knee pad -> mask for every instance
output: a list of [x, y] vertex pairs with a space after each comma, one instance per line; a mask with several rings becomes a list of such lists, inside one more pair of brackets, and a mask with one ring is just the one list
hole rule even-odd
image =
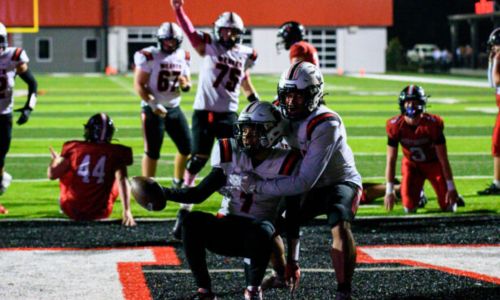
[[267, 221], [262, 221], [264, 222], [260, 222], [258, 226], [259, 228], [259, 233], [262, 238], [267, 240], [268, 238], [269, 240], [273, 238], [275, 233], [275, 229], [274, 225], [271, 222]]
[[207, 163], [208, 159], [206, 158], [202, 158], [195, 155], [192, 156], [192, 157], [188, 159], [186, 166], [186, 169], [192, 174], [198, 174], [205, 165]]

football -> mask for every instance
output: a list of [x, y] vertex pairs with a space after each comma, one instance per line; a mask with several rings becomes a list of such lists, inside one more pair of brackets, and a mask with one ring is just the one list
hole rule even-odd
[[161, 211], [166, 207], [167, 203], [162, 187], [152, 178], [140, 176], [136, 176], [131, 179], [131, 192], [138, 204], [149, 211]]

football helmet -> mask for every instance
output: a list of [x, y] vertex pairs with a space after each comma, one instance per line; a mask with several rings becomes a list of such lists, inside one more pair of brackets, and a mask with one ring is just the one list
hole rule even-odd
[[[278, 96], [281, 112], [285, 118], [298, 120], [306, 117], [313, 111], [318, 108], [319, 105], [323, 103], [323, 90], [324, 82], [322, 74], [319, 68], [313, 64], [304, 61], [300, 61], [290, 66], [282, 73], [277, 89]], [[305, 99], [303, 104], [289, 104], [286, 96], [290, 93], [300, 94]]]
[[305, 30], [303, 25], [297, 22], [293, 21], [289, 21], [281, 25], [277, 34], [277, 39], [276, 46], [278, 53], [279, 53], [283, 46], [288, 51], [292, 45], [297, 42], [304, 40], [305, 34]]
[[[241, 36], [245, 31], [244, 24], [240, 16], [233, 12], [223, 12], [214, 23], [214, 35], [216, 40], [225, 47], [229, 49], [237, 44], [241, 43]], [[231, 38], [225, 41], [220, 32], [222, 28], [227, 28], [233, 30], [236, 34]]]
[[84, 137], [86, 141], [97, 142], [110, 142], [113, 136], [115, 129], [112, 119], [108, 115], [104, 113], [99, 113], [92, 116], [87, 122], [84, 126]]
[[[160, 49], [164, 52], [169, 53], [173, 52], [179, 48], [183, 40], [183, 36], [181, 28], [177, 24], [169, 22], [164, 22], [166, 23], [162, 23], [157, 32], [157, 38], [159, 45]], [[172, 47], [166, 47], [163, 42], [163, 41], [167, 40], [176, 40], [176, 45]]]
[[[284, 127], [283, 119], [277, 107], [268, 102], [257, 101], [251, 103], [244, 108], [234, 126], [234, 135], [238, 143], [247, 153], [252, 154], [259, 150], [272, 147], [278, 143], [284, 135]], [[252, 144], [245, 138], [249, 135], [254, 135], [258, 140], [257, 144]]]
[[0, 22], [0, 48], [2, 48], [4, 49], [8, 47], [8, 43], [7, 32], [6, 28], [3, 23]]
[[[409, 85], [402, 90], [399, 96], [398, 100], [401, 114], [405, 115], [411, 118], [415, 118], [416, 117], [425, 111], [425, 109], [429, 95], [426, 95], [424, 90], [422, 87], [415, 85]], [[405, 107], [405, 101], [415, 100], [419, 103], [415, 106]]]

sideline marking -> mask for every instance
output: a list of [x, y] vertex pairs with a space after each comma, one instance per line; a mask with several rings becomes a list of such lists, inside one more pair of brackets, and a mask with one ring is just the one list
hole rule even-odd
[[181, 264], [173, 247], [129, 247], [121, 248], [0, 248], [0, 263], [2, 267], [0, 285], [0, 299], [124, 299], [128, 300], [137, 299], [152, 299], [151, 295], [142, 270], [142, 266], [163, 265], [177, 266]]
[[459, 245], [455, 244], [441, 245], [423, 244], [425, 245], [387, 245], [361, 246], [357, 247], [357, 252], [358, 256], [357, 261], [361, 263], [398, 263], [406, 265], [432, 269], [460, 276], [464, 276], [475, 279], [493, 283], [500, 284], [500, 244], [475, 244]]

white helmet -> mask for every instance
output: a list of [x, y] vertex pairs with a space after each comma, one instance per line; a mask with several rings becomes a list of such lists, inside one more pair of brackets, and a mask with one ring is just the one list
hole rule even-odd
[[[268, 102], [260, 101], [255, 101], [246, 106], [240, 114], [237, 122], [235, 122], [234, 129], [234, 135], [239, 145], [246, 151], [253, 153], [258, 150], [264, 148], [270, 148], [277, 144], [284, 135], [284, 130], [285, 126], [284, 121], [277, 107]], [[259, 145], [243, 145], [243, 129], [248, 126], [251, 126], [255, 131], [259, 138]]]
[[[241, 43], [241, 36], [245, 30], [243, 21], [239, 15], [233, 12], [223, 12], [214, 23], [214, 35], [217, 41], [223, 45], [228, 48], [232, 48], [236, 44]], [[233, 29], [237, 31], [237, 36], [236, 34], [235, 39], [231, 39], [227, 41], [223, 40], [220, 34], [220, 28], [228, 28]]]
[[[317, 108], [321, 104], [323, 103], [323, 88], [324, 82], [322, 74], [319, 68], [313, 64], [304, 61], [300, 61], [292, 65], [283, 72], [280, 79], [277, 90], [281, 111], [286, 118], [293, 119], [300, 119], [304, 118]], [[286, 95], [291, 92], [301, 94], [304, 99], [304, 109], [289, 106], [286, 102]], [[298, 108], [300, 110], [294, 113]]]
[[6, 28], [3, 23], [0, 22], [0, 48], [7, 48], [8, 46], [7, 32]]
[[[171, 53], [179, 48], [183, 40], [183, 36], [181, 28], [177, 24], [169, 22], [164, 22], [166, 23], [162, 23], [157, 32], [157, 37], [159, 44], [160, 49], [165, 52]], [[172, 40], [170, 39], [176, 40], [178, 44], [174, 47], [164, 48], [162, 40]]]

